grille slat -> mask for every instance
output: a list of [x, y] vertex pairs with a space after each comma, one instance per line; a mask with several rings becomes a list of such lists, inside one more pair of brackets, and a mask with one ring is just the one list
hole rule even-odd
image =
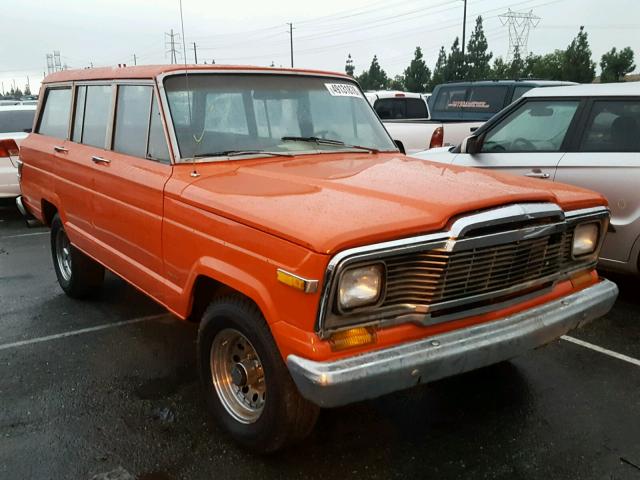
[[470, 250], [455, 252], [434, 250], [400, 255], [386, 259], [387, 274], [386, 293], [383, 305], [388, 306], [408, 303], [426, 305], [453, 300], [510, 288], [529, 281], [551, 276], [568, 268], [572, 262], [571, 256], [572, 232], [568, 231], [549, 236], [502, 245], [477, 248]]

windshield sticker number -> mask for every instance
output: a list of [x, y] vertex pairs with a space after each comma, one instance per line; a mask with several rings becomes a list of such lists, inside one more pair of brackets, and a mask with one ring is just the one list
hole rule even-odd
[[356, 86], [350, 84], [338, 83], [325, 83], [325, 86], [329, 92], [333, 96], [339, 96], [354, 97], [363, 98], [360, 92]]

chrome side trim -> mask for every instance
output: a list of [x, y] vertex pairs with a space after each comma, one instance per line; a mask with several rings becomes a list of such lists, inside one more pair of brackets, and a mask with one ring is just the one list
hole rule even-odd
[[[461, 217], [455, 220], [447, 231], [374, 244], [348, 249], [338, 253], [329, 261], [323, 280], [323, 285], [315, 328], [317, 334], [322, 338], [326, 338], [327, 334], [324, 323], [329, 312], [334, 285], [340, 274], [348, 265], [358, 262], [422, 250], [441, 249], [451, 252], [530, 239], [552, 234], [563, 230], [583, 220], [599, 219], [608, 223], [609, 210], [605, 207], [597, 207], [573, 211], [565, 213], [557, 204], [547, 203], [523, 203], [500, 207]], [[465, 238], [464, 235], [475, 229], [505, 225], [505, 231], [481, 236]], [[533, 221], [548, 217], [555, 222], [524, 228], [508, 229], [509, 225], [525, 221]], [[597, 255], [581, 259], [580, 268], [593, 268], [597, 259]], [[562, 278], [550, 278], [539, 280], [523, 288], [546, 281], [558, 281]], [[604, 238], [602, 234], [596, 253], [600, 250]], [[468, 301], [478, 301], [474, 298], [464, 298], [462, 303]], [[419, 312], [424, 314], [427, 310]]]
[[288, 369], [299, 391], [305, 398], [322, 407], [334, 407], [371, 398], [483, 367], [509, 359], [551, 342], [570, 331], [605, 315], [612, 308], [618, 293], [618, 287], [612, 282], [604, 280], [585, 289], [500, 319], [436, 335], [423, 339], [327, 362], [315, 361], [293, 355], [287, 357]]

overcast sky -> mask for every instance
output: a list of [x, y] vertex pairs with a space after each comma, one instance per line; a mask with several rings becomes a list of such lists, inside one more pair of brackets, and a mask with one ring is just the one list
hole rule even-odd
[[[358, 73], [369, 66], [373, 55], [377, 54], [381, 65], [391, 76], [401, 73], [410, 61], [416, 46], [422, 46], [429, 68], [433, 67], [440, 44], [448, 50], [455, 37], [462, 34], [463, 0], [324, 0], [318, 3], [299, 0], [261, 0], [222, 2], [207, 0], [183, 0], [185, 36], [189, 63], [194, 61], [192, 42], [196, 42], [199, 62], [265, 65], [289, 65], [289, 39], [287, 22], [294, 22], [294, 66], [343, 71], [347, 54], [351, 53]], [[32, 90], [37, 89], [46, 69], [46, 54], [59, 49], [62, 62], [72, 68], [132, 63], [134, 53], [139, 63], [169, 63], [164, 32], [180, 32], [179, 0], [3, 0], [0, 51], [0, 80], [7, 91], [14, 81], [23, 89], [29, 75]], [[541, 18], [537, 28], [532, 29], [529, 36], [529, 50], [535, 53], [546, 53], [566, 46], [576, 34], [580, 25], [585, 25], [596, 63], [612, 47], [632, 47], [636, 53], [636, 64], [640, 64], [640, 0], [468, 0], [467, 39], [474, 26], [477, 15], [482, 13], [490, 50], [497, 56], [506, 56], [509, 36], [498, 15], [508, 10], [532, 12]]]

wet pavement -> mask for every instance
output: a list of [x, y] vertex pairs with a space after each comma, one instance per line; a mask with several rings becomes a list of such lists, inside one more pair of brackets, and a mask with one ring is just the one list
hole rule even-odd
[[[509, 362], [370, 401], [323, 412], [313, 435], [297, 447], [271, 457], [257, 457], [236, 447], [209, 417], [200, 393], [195, 370], [196, 326], [177, 321], [125, 282], [109, 274], [103, 291], [95, 299], [80, 302], [67, 298], [57, 285], [49, 251], [49, 238], [45, 229], [26, 229], [12, 205], [0, 204], [0, 479], [63, 479], [130, 480], [277, 478], [342, 479], [348, 478], [529, 479], [640, 479], [640, 367], [563, 340]], [[622, 289], [613, 311], [605, 318], [573, 334], [577, 338], [640, 360], [640, 297], [636, 278], [612, 277]]]

